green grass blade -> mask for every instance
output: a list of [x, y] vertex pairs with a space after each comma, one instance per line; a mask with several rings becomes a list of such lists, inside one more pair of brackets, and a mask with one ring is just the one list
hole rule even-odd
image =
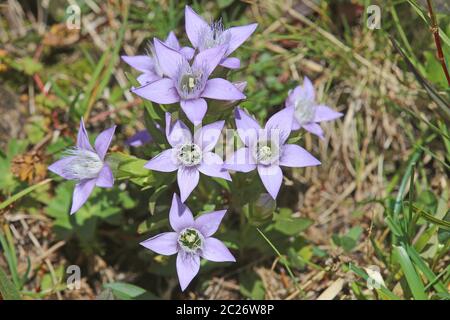
[[21, 300], [21, 297], [19, 292], [11, 281], [9, 280], [7, 275], [4, 270], [0, 267], [0, 293], [3, 299], [6, 300]]
[[13, 203], [31, 192], [44, 185], [52, 181], [52, 179], [46, 179], [21, 191], [14, 195], [10, 197], [6, 200], [1, 203], [0, 204], [0, 210], [4, 209]]

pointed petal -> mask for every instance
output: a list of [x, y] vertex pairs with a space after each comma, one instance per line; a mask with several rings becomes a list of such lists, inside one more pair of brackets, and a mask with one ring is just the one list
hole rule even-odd
[[180, 166], [177, 173], [177, 179], [180, 192], [181, 202], [185, 202], [186, 200], [198, 184], [200, 175], [198, 169], [195, 167], [188, 167]]
[[241, 100], [247, 97], [240, 91], [230, 82], [224, 79], [218, 78], [207, 80], [205, 88], [201, 96], [205, 98], [220, 100]]
[[153, 60], [150, 56], [144, 55], [139, 55], [135, 56], [121, 56], [122, 60], [135, 69], [142, 72], [147, 72], [153, 70], [154, 66], [154, 64]]
[[303, 123], [302, 127], [309, 132], [319, 137], [319, 138], [323, 140], [324, 138], [324, 133], [322, 129], [319, 124], [311, 122], [312, 123], [304, 124]]
[[171, 31], [166, 39], [164, 43], [169, 47], [177, 51], [181, 50], [180, 49], [180, 45], [178, 40], [174, 32], [172, 31]]
[[137, 132], [134, 135], [127, 139], [125, 143], [133, 147], [139, 147], [145, 144], [149, 143], [153, 141], [153, 139], [149, 132], [146, 130], [141, 130]]
[[180, 100], [180, 105], [187, 117], [195, 126], [199, 125], [202, 121], [206, 113], [207, 109], [207, 105], [206, 101], [202, 98], [198, 98], [200, 99], [184, 100]]
[[169, 221], [171, 226], [174, 231], [179, 232], [188, 227], [192, 227], [194, 224], [194, 219], [192, 213], [188, 207], [182, 203], [180, 199], [177, 194], [173, 195], [172, 203], [169, 214]]
[[193, 68], [202, 68], [205, 72], [205, 77], [209, 77], [209, 76], [219, 64], [222, 60], [224, 56], [226, 50], [226, 46], [219, 46], [204, 50], [199, 53], [195, 56], [193, 64]]
[[261, 129], [261, 128], [257, 121], [243, 110], [239, 108], [236, 108], [235, 113], [235, 118], [238, 135], [246, 146], [250, 145], [252, 141], [256, 140]]
[[241, 172], [248, 172], [256, 169], [256, 163], [251, 154], [249, 149], [244, 147], [239, 149], [230, 157], [225, 161], [224, 168], [230, 170]]
[[303, 148], [297, 145], [291, 144], [287, 144], [283, 146], [282, 154], [280, 160], [280, 165], [290, 167], [301, 167], [316, 166], [321, 164], [319, 160], [318, 160]]
[[180, 49], [180, 53], [188, 60], [191, 60], [193, 57], [195, 53], [195, 50], [193, 48], [189, 47], [185, 46], [187, 47], [183, 47]]
[[278, 136], [281, 144], [284, 144], [289, 137], [291, 130], [292, 124], [292, 120], [294, 116], [294, 108], [285, 108], [280, 111], [274, 114], [267, 122], [265, 128], [266, 131], [271, 137]]
[[239, 69], [241, 64], [240, 59], [234, 57], [230, 57], [221, 61], [220, 66], [230, 69]]
[[89, 139], [85, 126], [83, 118], [81, 118], [80, 125], [77, 138], [77, 147], [81, 149], [85, 149], [87, 150], [94, 151], [90, 143]]
[[105, 163], [102, 169], [99, 173], [98, 177], [96, 181], [96, 186], [106, 188], [112, 188], [114, 184], [114, 177], [111, 169], [108, 164]]
[[192, 45], [197, 49], [199, 42], [199, 38], [201, 34], [205, 28], [209, 28], [209, 26], [203, 18], [199, 16], [196, 12], [194, 12], [192, 8], [186, 5], [185, 10], [185, 29], [188, 37]]
[[282, 171], [279, 166], [274, 165], [270, 166], [258, 165], [258, 172], [263, 184], [274, 200], [277, 196], [282, 183], [283, 177]]
[[177, 165], [173, 149], [167, 149], [169, 150], [165, 150], [153, 158], [144, 165], [146, 169], [158, 171], [163, 172], [172, 172], [178, 169], [178, 165]]
[[104, 159], [111, 142], [114, 134], [115, 132], [116, 126], [114, 126], [110, 128], [106, 130], [105, 130], [98, 135], [95, 141], [95, 149], [97, 153], [102, 161]]
[[161, 77], [152, 72], [145, 72], [138, 76], [136, 79], [142, 87], [143, 86], [147, 84], [161, 79]]
[[66, 179], [71, 179], [71, 176], [65, 174], [65, 170], [64, 170], [74, 158], [73, 156], [67, 156], [69, 157], [64, 157], [50, 165], [48, 168], [48, 170]]
[[197, 130], [194, 135], [194, 142], [201, 147], [204, 152], [207, 152], [213, 150], [217, 143], [221, 135], [222, 131], [225, 121], [218, 121], [213, 123], [206, 125]]
[[302, 93], [306, 99], [313, 101], [315, 101], [315, 90], [313, 84], [309, 78], [305, 76], [304, 78], [303, 87], [303, 93]]
[[201, 232], [204, 237], [209, 237], [213, 235], [218, 229], [223, 218], [227, 210], [219, 210], [221, 211], [216, 211], [208, 213], [203, 214], [197, 218], [196, 217], [194, 227]]
[[157, 253], [163, 255], [172, 255], [178, 252], [177, 241], [178, 237], [178, 233], [174, 232], [166, 232], [155, 236], [140, 243], [144, 247]]
[[96, 179], [90, 179], [88, 180], [84, 180], [76, 184], [73, 192], [72, 205], [70, 214], [73, 214], [81, 208], [87, 200], [89, 196], [92, 192], [96, 184]]
[[228, 49], [226, 54], [228, 55], [230, 54], [238, 48], [244, 42], [245, 42], [256, 29], [258, 25], [255, 22], [254, 24], [250, 24], [248, 25], [229, 28], [227, 31], [231, 34], [231, 36]]
[[173, 148], [181, 144], [188, 142], [192, 142], [192, 135], [190, 131], [186, 125], [180, 120], [176, 120], [173, 124], [172, 121], [171, 114], [166, 112], [165, 116], [166, 120], [166, 137], [169, 143]]
[[329, 107], [324, 105], [318, 105], [315, 109], [315, 113], [314, 122], [330, 121], [342, 117], [343, 115], [342, 113], [335, 111]]
[[301, 127], [301, 126], [295, 116], [294, 116], [292, 120], [292, 122], [291, 131], [295, 131], [300, 129]]
[[173, 80], [166, 78], [162, 78], [164, 79], [157, 80], [141, 87], [130, 90], [139, 96], [143, 98], [157, 103], [164, 104], [170, 104], [178, 102], [180, 99], [176, 90]]
[[155, 50], [160, 67], [164, 74], [171, 78], [175, 78], [176, 75], [181, 64], [186, 60], [182, 54], [175, 50], [170, 48], [159, 40], [155, 38], [154, 41]]
[[187, 253], [180, 251], [177, 256], [176, 263], [177, 272], [181, 289], [184, 291], [193, 279], [198, 273], [200, 268], [200, 258], [198, 255]]
[[234, 262], [236, 261], [234, 257], [226, 246], [219, 240], [213, 237], [205, 238], [203, 249], [201, 255], [204, 259], [215, 262]]
[[197, 169], [202, 173], [209, 176], [214, 177], [222, 178], [231, 181], [231, 177], [226, 168], [224, 168], [222, 159], [216, 154], [211, 152], [207, 152], [203, 154], [202, 162]]

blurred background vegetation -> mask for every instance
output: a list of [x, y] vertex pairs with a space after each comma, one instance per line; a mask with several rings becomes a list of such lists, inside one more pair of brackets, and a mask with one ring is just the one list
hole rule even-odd
[[[175, 186], [156, 186], [139, 160], [129, 162], [113, 189], [99, 189], [75, 216], [68, 216], [73, 185], [50, 176], [46, 169], [75, 139], [80, 117], [84, 116], [89, 132], [97, 133], [113, 124], [119, 125], [111, 151], [129, 153], [148, 160], [154, 153], [149, 147], [130, 148], [123, 142], [138, 131], [146, 128], [148, 115], [142, 101], [128, 91], [136, 74], [120, 60], [120, 55], [144, 54], [148, 41], [154, 37], [164, 38], [172, 29], [187, 45], [184, 33], [184, 2], [171, 0], [45, 0], [41, 1], [5, 0], [0, 7], [0, 297], [6, 298], [79, 299], [238, 299], [449, 299], [449, 232], [450, 92], [434, 39], [426, 1], [393, 1], [343, 0], [187, 1], [196, 11], [211, 19], [222, 17], [226, 26], [258, 22], [257, 32], [236, 52], [244, 66], [230, 78], [247, 81], [245, 108], [263, 120], [281, 108], [289, 90], [300, 84], [305, 75], [311, 78], [318, 90], [318, 99], [346, 115], [339, 120], [326, 125], [324, 142], [305, 134], [300, 143], [322, 161], [322, 166], [288, 171], [276, 207], [259, 198], [259, 186], [238, 189], [246, 205], [233, 197], [233, 188], [208, 186], [219, 182], [201, 181], [200, 190], [187, 202], [194, 213], [229, 206], [228, 221], [219, 233], [238, 258], [235, 264], [205, 263], [199, 276], [183, 294], [179, 290], [172, 258], [154, 255], [137, 244], [167, 226], [167, 213]], [[450, 58], [450, 9], [446, 1], [432, 1], [444, 57]], [[81, 8], [81, 29], [67, 30], [68, 6], [76, 4]], [[72, 264], [81, 267], [81, 288], [74, 290], [67, 289], [68, 269]], [[379, 5], [381, 16], [380, 29], [367, 28], [369, 5]], [[237, 182], [253, 179], [243, 175], [234, 175]], [[369, 286], [381, 278], [382, 285]]]

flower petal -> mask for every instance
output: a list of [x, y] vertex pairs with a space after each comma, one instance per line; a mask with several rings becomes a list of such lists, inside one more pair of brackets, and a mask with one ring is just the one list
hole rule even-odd
[[172, 172], [178, 169], [178, 166], [174, 157], [174, 150], [172, 149], [168, 149], [163, 151], [159, 154], [147, 162], [144, 166], [146, 169], [158, 171], [163, 172]]
[[186, 60], [182, 54], [175, 50], [169, 47], [163, 43], [158, 39], [155, 38], [154, 41], [155, 50], [160, 67], [164, 74], [171, 78], [175, 77], [181, 64]]
[[208, 213], [203, 214], [197, 218], [195, 220], [194, 227], [201, 232], [204, 237], [209, 237], [213, 235], [218, 229], [223, 218], [227, 210], [219, 210], [221, 211], [216, 211]]
[[315, 91], [314, 86], [313, 84], [309, 78], [305, 76], [304, 78], [303, 85], [303, 92], [304, 98], [311, 101], [315, 101]]
[[230, 54], [238, 48], [244, 42], [245, 42], [256, 29], [258, 25], [259, 24], [255, 23], [253, 24], [246, 25], [244, 26], [232, 27], [227, 30], [231, 35], [230, 41], [229, 42], [229, 46], [226, 55]]
[[201, 68], [205, 70], [204, 77], [209, 77], [209, 76], [219, 64], [222, 60], [224, 56], [226, 50], [226, 46], [219, 46], [204, 50], [199, 53], [195, 56], [193, 64], [193, 68]]
[[66, 179], [71, 179], [71, 175], [66, 175], [64, 170], [67, 166], [74, 158], [73, 156], [66, 156], [68, 157], [64, 157], [50, 165], [49, 167], [48, 165], [48, 170]]
[[215, 262], [234, 262], [236, 261], [234, 257], [229, 250], [223, 243], [223, 242], [213, 237], [205, 238], [203, 249], [201, 255], [204, 259]]
[[318, 160], [303, 148], [297, 145], [291, 144], [287, 144], [283, 146], [282, 154], [280, 160], [280, 165], [290, 167], [301, 167], [316, 166], [321, 164], [319, 160]]
[[315, 113], [314, 122], [330, 121], [339, 118], [343, 116], [343, 114], [334, 110], [327, 106], [323, 105], [317, 105], [315, 109]]
[[134, 93], [143, 98], [157, 103], [164, 104], [170, 104], [178, 102], [180, 99], [175, 87], [173, 80], [166, 78], [162, 78], [141, 87], [130, 90]]
[[188, 207], [182, 203], [180, 199], [177, 194], [173, 195], [172, 203], [169, 214], [169, 221], [171, 226], [174, 231], [179, 232], [188, 227], [192, 227], [194, 224], [194, 219], [192, 213]]
[[164, 43], [169, 47], [177, 51], [181, 50], [180, 49], [180, 45], [178, 40], [174, 32], [172, 31], [170, 32], [169, 32], [168, 36], [165, 41]]
[[263, 184], [274, 200], [277, 196], [282, 183], [283, 177], [282, 171], [279, 166], [275, 165], [269, 166], [262, 165], [258, 165], [258, 172]]
[[183, 292], [198, 273], [200, 268], [200, 256], [193, 254], [183, 252], [185, 251], [180, 251], [177, 256], [176, 263], [177, 272], [181, 289]]
[[235, 118], [237, 130], [239, 136], [244, 144], [247, 146], [251, 144], [251, 142], [257, 140], [258, 135], [261, 128], [257, 121], [244, 111], [240, 108], [236, 108], [235, 113]]
[[239, 59], [235, 57], [230, 57], [221, 61], [220, 66], [230, 69], [236, 69], [240, 68], [240, 63], [241, 65], [240, 59]]
[[231, 177], [226, 168], [224, 168], [222, 159], [216, 154], [211, 152], [207, 152], [203, 154], [202, 162], [197, 169], [202, 173], [209, 176], [214, 177], [222, 178], [226, 180], [231, 181]]
[[71, 209], [70, 214], [73, 214], [81, 208], [87, 200], [89, 196], [92, 192], [96, 184], [96, 179], [87, 179], [89, 180], [84, 180], [76, 184], [73, 192], [72, 205]]
[[101, 160], [103, 160], [104, 159], [109, 147], [115, 132], [116, 126], [114, 126], [110, 128], [105, 130], [98, 135], [95, 141], [95, 149]]
[[220, 100], [241, 100], [247, 97], [240, 91], [230, 82], [224, 79], [218, 78], [207, 80], [205, 88], [201, 96], [205, 98]]
[[171, 114], [166, 112], [165, 116], [166, 124], [166, 137], [169, 143], [173, 148], [181, 144], [188, 142], [192, 142], [192, 135], [190, 131], [186, 125], [181, 120], [177, 120], [172, 123], [172, 119]]
[[114, 178], [113, 174], [109, 165], [105, 163], [103, 167], [99, 173], [98, 177], [96, 181], [96, 186], [106, 188], [112, 188], [114, 184]]
[[216, 122], [206, 125], [197, 130], [194, 135], [194, 142], [201, 147], [204, 152], [207, 152], [213, 150], [217, 143], [221, 135], [222, 131], [225, 121], [216, 121]]
[[127, 139], [125, 143], [133, 147], [139, 147], [145, 144], [149, 143], [153, 141], [153, 139], [149, 132], [146, 130], [141, 130], [137, 132], [134, 135]]
[[324, 133], [322, 129], [319, 124], [311, 122], [312, 123], [304, 124], [303, 123], [302, 127], [309, 132], [319, 137], [319, 138], [323, 140], [324, 138]]
[[289, 137], [291, 130], [292, 124], [292, 120], [294, 116], [294, 108], [284, 108], [278, 112], [273, 115], [267, 122], [265, 127], [265, 131], [269, 134], [270, 137], [278, 136], [281, 144], [284, 144]]
[[152, 72], [144, 72], [136, 78], [136, 79], [142, 87], [143, 86], [147, 84], [161, 79], [161, 77], [156, 74]]
[[200, 175], [198, 169], [195, 167], [188, 167], [180, 166], [177, 173], [177, 179], [180, 192], [181, 201], [184, 202], [189, 196], [198, 184]]
[[90, 151], [94, 151], [94, 150], [91, 145], [89, 139], [85, 126], [83, 118], [81, 118], [80, 125], [77, 137], [77, 147], [81, 149], [85, 149]]
[[135, 56], [121, 56], [122, 60], [135, 69], [142, 72], [148, 72], [154, 69], [154, 63], [153, 59], [149, 56], [145, 55], [139, 55]]
[[188, 37], [192, 45], [197, 49], [199, 42], [199, 38], [201, 34], [205, 28], [209, 28], [209, 26], [205, 20], [195, 12], [194, 12], [192, 8], [186, 5], [185, 10], [185, 29]]
[[233, 155], [226, 160], [223, 167], [226, 169], [241, 172], [248, 172], [256, 169], [256, 163], [253, 158], [251, 154], [249, 149], [244, 147], [239, 149], [233, 153]]
[[292, 120], [292, 122], [291, 131], [295, 131], [300, 129], [301, 127], [300, 123], [298, 121], [295, 116], [294, 116]]
[[157, 253], [163, 255], [172, 255], [178, 252], [178, 248], [177, 244], [178, 234], [177, 232], [166, 232], [157, 235], [140, 243], [144, 247]]
[[180, 49], [180, 53], [188, 60], [191, 60], [193, 57], [195, 53], [195, 50], [193, 48], [189, 47], [185, 46], [187, 47], [183, 47]]
[[202, 121], [206, 113], [207, 109], [207, 105], [206, 101], [202, 98], [198, 98], [200, 99], [184, 100], [180, 100], [180, 105], [187, 117], [195, 126], [199, 125]]

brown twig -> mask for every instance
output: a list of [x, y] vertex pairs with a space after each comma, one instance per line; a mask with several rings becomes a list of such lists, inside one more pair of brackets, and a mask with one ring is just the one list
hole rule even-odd
[[431, 30], [433, 34], [435, 42], [437, 49], [437, 57], [439, 61], [440, 62], [445, 75], [449, 86], [450, 86], [450, 75], [446, 65], [446, 62], [444, 56], [439, 33], [439, 29], [436, 17], [434, 13], [432, 5], [431, 0], [427, 0], [428, 8], [431, 21]]

